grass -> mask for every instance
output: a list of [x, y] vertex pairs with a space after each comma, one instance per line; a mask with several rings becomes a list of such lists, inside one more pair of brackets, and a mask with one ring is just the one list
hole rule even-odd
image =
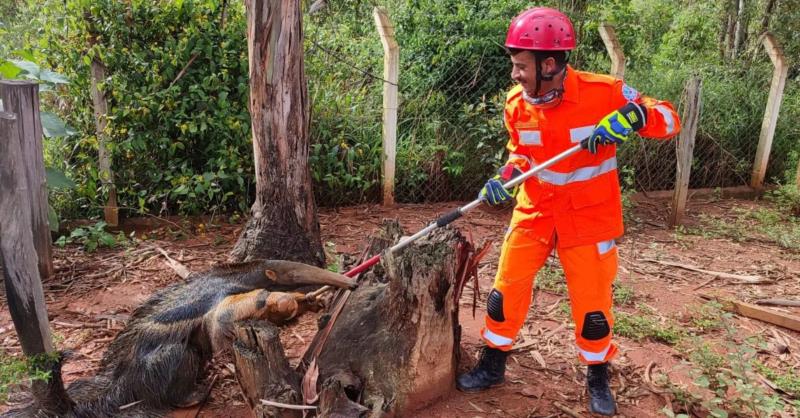
[[637, 305], [639, 312], [635, 314], [631, 314], [624, 312], [615, 312], [614, 334], [633, 339], [637, 341], [649, 340], [664, 343], [670, 345], [676, 345], [685, 335], [685, 331], [678, 325], [669, 320], [663, 320], [654, 315], [651, 309], [643, 305]]
[[632, 305], [636, 296], [633, 288], [619, 282], [615, 282], [613, 285], [613, 300], [615, 305]]
[[542, 290], [561, 295], [567, 295], [567, 287], [562, 268], [558, 265], [550, 264], [546, 264], [538, 273], [535, 280], [537, 290]]
[[731, 213], [733, 218], [711, 216], [704, 214], [700, 216], [700, 226], [692, 228], [679, 228], [676, 232], [676, 239], [680, 239], [681, 234], [699, 235], [705, 238], [723, 238], [730, 239], [736, 242], [744, 242], [750, 240], [758, 240], [770, 242], [789, 250], [800, 251], [800, 220], [792, 214], [795, 209], [788, 207], [784, 208], [776, 204], [775, 208], [764, 207], [753, 209], [734, 208]]
[[765, 377], [771, 381], [781, 390], [785, 392], [794, 399], [800, 399], [800, 373], [792, 369], [786, 370], [775, 370], [760, 362], [755, 362], [754, 365], [755, 369]]
[[28, 360], [22, 357], [8, 355], [5, 351], [0, 351], [0, 402], [5, 402], [12, 391], [17, 390], [36, 380], [48, 380], [50, 376], [49, 368], [47, 364], [49, 356], [43, 356], [41, 360]]
[[724, 319], [730, 317], [730, 314], [724, 312], [720, 303], [716, 301], [710, 301], [692, 310], [691, 314], [690, 325], [692, 328], [700, 333], [704, 333], [724, 329]]

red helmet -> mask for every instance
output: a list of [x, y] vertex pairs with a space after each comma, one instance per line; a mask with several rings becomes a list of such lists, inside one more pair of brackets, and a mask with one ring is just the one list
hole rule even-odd
[[524, 11], [514, 18], [510, 25], [505, 44], [507, 48], [530, 50], [555, 51], [566, 51], [573, 50], [576, 46], [575, 34], [572, 23], [566, 15], [555, 9], [544, 7], [535, 7]]

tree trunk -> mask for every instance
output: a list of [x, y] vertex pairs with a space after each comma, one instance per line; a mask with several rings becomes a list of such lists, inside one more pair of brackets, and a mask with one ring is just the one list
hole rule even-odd
[[738, 0], [729, 0], [726, 7], [727, 13], [726, 44], [726, 52], [725, 56], [729, 59], [733, 58], [733, 54], [734, 42], [737, 18], [736, 19], [737, 12], [736, 14]]
[[302, 13], [299, 0], [286, 1], [274, 0], [246, 0], [250, 87], [250, 108], [256, 178], [256, 200], [251, 209], [251, 216], [230, 257], [237, 261], [259, 258], [293, 260], [321, 266], [325, 262], [308, 164], [309, 140], [309, 109], [303, 59]]
[[[310, 382], [320, 382], [318, 416], [364, 416], [371, 410], [370, 417], [391, 416], [413, 416], [413, 412], [446, 395], [454, 386], [460, 343], [460, 328], [458, 322], [458, 297], [465, 278], [472, 246], [455, 230], [444, 228], [436, 231], [396, 255], [388, 256], [362, 279], [358, 288], [352, 292], [332, 326], [326, 342], [315, 338], [308, 352], [319, 351], [310, 368], [312, 375], [317, 367], [318, 373]], [[383, 237], [372, 241], [387, 245], [395, 242], [402, 234], [395, 232], [389, 241]], [[402, 231], [390, 225], [385, 231]], [[303, 365], [311, 363], [306, 355]], [[315, 398], [306, 391], [306, 398]]]
[[291, 368], [281, 345], [278, 330], [274, 325], [264, 321], [247, 321], [235, 324], [234, 332], [236, 337], [233, 346], [233, 350], [236, 367], [236, 377], [251, 408], [258, 418], [293, 418], [302, 416], [301, 411], [266, 406], [261, 403], [261, 399], [287, 404], [299, 404], [302, 398], [300, 394], [300, 376]]
[[[91, 62], [91, 93], [93, 104], [96, 132], [98, 144], [98, 166], [101, 183], [107, 191], [108, 195], [106, 204], [104, 208], [104, 221], [111, 226], [118, 226], [119, 222], [116, 190], [113, 178], [111, 151], [109, 145], [110, 140], [106, 131], [108, 123], [108, 106], [105, 92], [100, 90], [100, 83], [104, 83], [106, 76], [106, 67], [97, 55]], [[93, 34], [91, 44], [97, 43]]]
[[54, 378], [47, 380], [33, 380], [32, 391], [35, 402], [32, 410], [42, 411], [42, 415], [58, 415], [68, 412], [73, 405], [66, 394], [60, 375], [60, 356], [54, 352], [51, 333], [37, 261], [32, 232], [31, 195], [28, 191], [28, 181], [25, 168], [26, 164], [19, 140], [18, 119], [14, 114], [0, 111], [0, 214], [0, 267], [3, 273], [8, 308], [24, 354], [33, 370], [51, 372]]
[[731, 56], [734, 59], [738, 57], [744, 43], [746, 35], [746, 28], [747, 24], [746, 19], [746, 4], [745, 0], [738, 0], [737, 16], [736, 19], [734, 41]]
[[[51, 277], [54, 273], [51, 242], [51, 233], [48, 220], [48, 194], [43, 153], [43, 134], [40, 116], [39, 85], [34, 82], [13, 80], [0, 80], [0, 96], [6, 112], [15, 114], [16, 124], [19, 133], [14, 137], [19, 141], [20, 152], [16, 157], [21, 165], [20, 177], [23, 182], [19, 184], [24, 187], [29, 196], [26, 200], [31, 205], [26, 209], [30, 212], [34, 247], [37, 255], [38, 275], [37, 279]], [[0, 212], [1, 216], [7, 216], [6, 212]]]

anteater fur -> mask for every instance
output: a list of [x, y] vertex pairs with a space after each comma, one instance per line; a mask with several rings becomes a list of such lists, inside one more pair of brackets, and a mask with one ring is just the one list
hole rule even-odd
[[[294, 290], [300, 286], [326, 284], [341, 287], [354, 287], [354, 281], [344, 276], [311, 266], [287, 261], [258, 260], [244, 263], [221, 265], [210, 270], [190, 277], [190, 281], [169, 286], [155, 293], [134, 311], [125, 327], [109, 346], [100, 364], [100, 372], [92, 378], [77, 380], [66, 389], [75, 404], [68, 417], [92, 418], [109, 417], [159, 417], [172, 408], [191, 405], [201, 400], [206, 388], [198, 388], [198, 383], [204, 375], [205, 367], [218, 343], [213, 342], [209, 330], [226, 327], [216, 322], [228, 319], [262, 319], [266, 317], [265, 309], [270, 292]], [[11, 411], [10, 416], [55, 416], [33, 406], [24, 410]]]

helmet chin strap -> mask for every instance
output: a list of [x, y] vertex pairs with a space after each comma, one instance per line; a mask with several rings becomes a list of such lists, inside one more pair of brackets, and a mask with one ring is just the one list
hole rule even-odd
[[[542, 81], [552, 81], [557, 74], [566, 73], [567, 66], [564, 64], [557, 70], [551, 73], [543, 74], [541, 66], [542, 60], [542, 56], [539, 52], [534, 52], [535, 64], [537, 70], [536, 75], [536, 81], [534, 94], [531, 98], [526, 92], [523, 97], [530, 103], [536, 105], [547, 104], [561, 97], [563, 93], [563, 84], [558, 88], [553, 89], [541, 95], [539, 94]], [[568, 54], [567, 56], [565, 62], [568, 60]]]

